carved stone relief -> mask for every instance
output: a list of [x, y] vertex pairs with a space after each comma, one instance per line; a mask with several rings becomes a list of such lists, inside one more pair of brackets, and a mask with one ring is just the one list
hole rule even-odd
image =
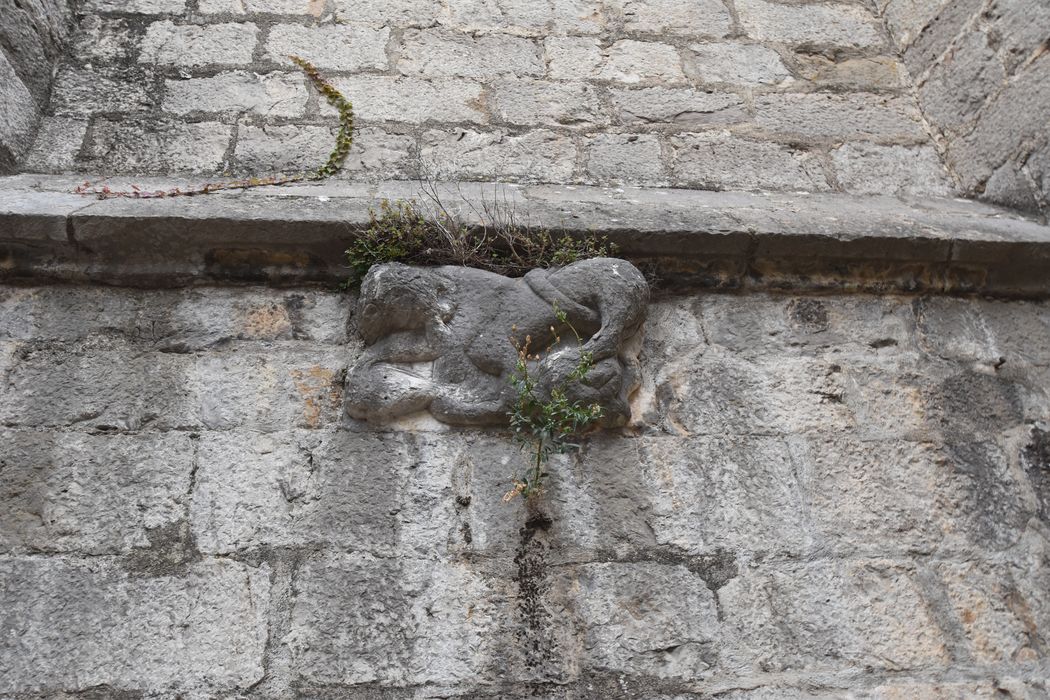
[[[394, 263], [374, 266], [363, 281], [357, 315], [358, 327], [366, 348], [348, 376], [346, 404], [350, 416], [372, 422], [384, 423], [425, 410], [444, 423], [459, 425], [505, 425], [516, 395], [510, 381], [518, 356], [512, 340], [530, 338], [533, 352], [551, 349], [535, 364], [542, 388], [560, 385], [577, 364], [581, 351], [592, 352], [594, 365], [583, 382], [571, 383], [570, 399], [599, 404], [604, 408], [603, 425], [621, 425], [630, 418], [629, 397], [639, 383], [638, 361], [630, 341], [639, 332], [646, 315], [649, 290], [643, 275], [631, 264], [620, 259], [600, 258], [581, 261], [554, 271], [536, 270], [516, 279], [476, 269], [452, 266], [423, 268]], [[582, 350], [574, 334], [556, 319], [555, 306], [566, 313], [568, 321], [583, 339]]]

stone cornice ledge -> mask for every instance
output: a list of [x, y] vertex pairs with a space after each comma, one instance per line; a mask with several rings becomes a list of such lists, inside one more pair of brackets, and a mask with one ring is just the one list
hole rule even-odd
[[[827, 290], [913, 291], [1023, 297], [1050, 297], [1050, 228], [1007, 211], [963, 200], [863, 197], [835, 194], [786, 194], [467, 183], [443, 186], [445, 205], [477, 221], [472, 204], [496, 199], [521, 222], [574, 234], [596, 232], [619, 244], [621, 255], [654, 272], [660, 286]], [[21, 175], [0, 179], [0, 281], [13, 282], [49, 280], [147, 286], [261, 282], [273, 284], [334, 283], [346, 278], [343, 252], [381, 198], [424, 200], [415, 182], [361, 184], [338, 181], [158, 200], [99, 199], [71, 194], [78, 177]], [[180, 183], [144, 178], [133, 181], [144, 188], [161, 189]], [[125, 188], [132, 181], [112, 179], [113, 189]]]

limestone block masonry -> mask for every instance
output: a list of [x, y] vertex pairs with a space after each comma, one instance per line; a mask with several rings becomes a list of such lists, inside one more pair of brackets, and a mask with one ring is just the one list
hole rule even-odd
[[72, 14], [68, 0], [0, 0], [0, 174], [12, 173], [33, 142], [41, 115], [47, 111], [53, 76], [52, 69], [61, 55], [71, 31]]
[[627, 427], [591, 435], [580, 453], [552, 459], [549, 492], [538, 511], [500, 501], [523, 457], [499, 429], [383, 429], [345, 416], [345, 375], [361, 354], [354, 295], [303, 288], [209, 287], [165, 291], [86, 286], [0, 286], [0, 696], [7, 698], [678, 698], [1040, 698], [1050, 691], [1050, 304], [907, 295], [664, 293], [652, 302], [640, 350], [642, 374]]
[[845, 0], [803, 5], [757, 0], [211, 0], [83, 0], [73, 50], [59, 71], [53, 104], [24, 167], [32, 172], [240, 174], [309, 169], [324, 161], [333, 141], [334, 113], [306, 85], [286, 55], [296, 53], [315, 63], [354, 102], [358, 117], [357, 142], [342, 177], [354, 180], [411, 179], [423, 174], [442, 179], [665, 186], [707, 189], [948, 195], [954, 192], [882, 20], [863, 3]]
[[945, 155], [948, 168], [964, 194], [1019, 209], [1050, 213], [1050, 70], [1050, 6], [1042, 0], [877, 0], [916, 86], [920, 106]]

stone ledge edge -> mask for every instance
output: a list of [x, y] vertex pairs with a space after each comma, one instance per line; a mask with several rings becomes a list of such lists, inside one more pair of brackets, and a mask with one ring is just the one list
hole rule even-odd
[[[822, 291], [893, 291], [1037, 298], [1050, 297], [1050, 228], [1012, 212], [962, 200], [905, 201], [889, 197], [510, 185], [497, 195], [532, 225], [575, 236], [598, 234], [619, 245], [621, 255], [642, 267], [664, 288], [766, 289]], [[416, 183], [318, 184], [158, 200], [98, 199], [71, 194], [71, 178], [26, 175], [0, 179], [0, 283], [83, 282], [146, 287], [173, 287], [200, 284], [337, 284], [347, 277], [342, 254], [380, 199], [426, 199]], [[486, 182], [442, 185], [467, 221], [477, 222], [476, 203], [492, 199], [495, 186]]]

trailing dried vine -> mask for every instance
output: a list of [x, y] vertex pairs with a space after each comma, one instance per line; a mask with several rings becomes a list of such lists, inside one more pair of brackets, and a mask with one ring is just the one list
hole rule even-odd
[[95, 196], [100, 199], [117, 198], [121, 197], [141, 199], [202, 195], [226, 190], [243, 189], [265, 186], [273, 186], [299, 182], [323, 180], [337, 173], [342, 167], [353, 143], [354, 117], [352, 104], [328, 80], [324, 78], [313, 64], [298, 56], [290, 55], [290, 59], [305, 73], [315, 87], [339, 113], [340, 127], [336, 137], [336, 143], [326, 162], [315, 171], [288, 175], [253, 176], [246, 178], [204, 184], [196, 187], [186, 188], [175, 187], [165, 190], [148, 190], [134, 185], [128, 190], [113, 190], [107, 186], [97, 187], [87, 181], [74, 189], [74, 193]]

